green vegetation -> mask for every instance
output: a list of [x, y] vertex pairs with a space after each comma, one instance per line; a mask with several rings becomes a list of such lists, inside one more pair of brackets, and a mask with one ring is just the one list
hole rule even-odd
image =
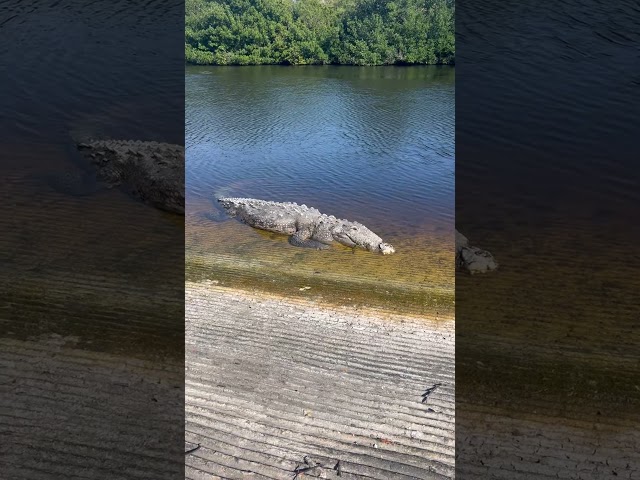
[[198, 64], [233, 65], [280, 64], [298, 65], [315, 64], [381, 65], [402, 64], [453, 64], [455, 59], [454, 24], [454, 0], [186, 0], [185, 48], [187, 62]]

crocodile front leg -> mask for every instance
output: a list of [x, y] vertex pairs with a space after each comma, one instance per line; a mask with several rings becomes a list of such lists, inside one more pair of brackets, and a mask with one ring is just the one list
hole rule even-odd
[[329, 248], [329, 246], [323, 243], [318, 241], [311, 238], [312, 232], [307, 229], [303, 230], [299, 230], [295, 233], [289, 237], [289, 243], [294, 246], [304, 248], [311, 248], [321, 250]]

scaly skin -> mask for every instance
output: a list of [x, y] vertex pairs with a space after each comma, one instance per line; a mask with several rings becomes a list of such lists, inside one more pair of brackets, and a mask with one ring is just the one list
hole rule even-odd
[[154, 142], [95, 139], [86, 139], [76, 144], [78, 148], [94, 165], [98, 171], [98, 177], [112, 187], [122, 185], [126, 186], [131, 194], [160, 209], [179, 214], [184, 215], [184, 146]]
[[229, 215], [235, 217], [254, 228], [289, 235], [289, 243], [295, 246], [307, 248], [325, 249], [334, 241], [352, 248], [359, 247], [375, 253], [390, 254], [395, 252], [394, 246], [383, 242], [381, 238], [360, 223], [341, 219], [323, 214], [314, 208], [294, 203], [284, 203], [245, 198], [221, 198], [217, 199], [223, 206]]

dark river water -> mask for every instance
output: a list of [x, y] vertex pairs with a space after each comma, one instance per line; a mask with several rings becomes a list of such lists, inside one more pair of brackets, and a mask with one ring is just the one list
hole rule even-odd
[[[234, 258], [236, 267], [245, 262], [271, 266], [276, 279], [284, 267], [290, 270], [320, 269], [325, 275], [361, 280], [365, 284], [402, 283], [425, 294], [434, 289], [453, 293], [454, 153], [455, 108], [454, 89], [455, 71], [453, 67], [369, 68], [331, 67], [188, 67], [186, 71], [187, 225], [187, 248], [215, 263]], [[278, 201], [294, 201], [318, 208], [321, 212], [359, 221], [396, 247], [397, 254], [385, 257], [338, 248], [321, 252], [296, 249], [288, 245], [285, 237], [262, 238], [261, 234], [221, 214], [213, 198], [222, 196], [247, 197]]]
[[[163, 213], [134, 200], [121, 189], [96, 189], [89, 174], [96, 172], [78, 156], [71, 137], [73, 131], [119, 139], [154, 140], [182, 144], [184, 140], [184, 99], [183, 4], [170, 0], [153, 2], [54, 0], [11, 0], [0, 2], [0, 76], [0, 196], [5, 214], [0, 216], [0, 297], [9, 304], [24, 306], [10, 312], [15, 323], [2, 326], [31, 335], [40, 329], [77, 334], [87, 340], [95, 332], [94, 345], [104, 345], [113, 332], [115, 345], [124, 345], [117, 321], [130, 325], [156, 311], [153, 334], [129, 338], [138, 352], [142, 345], [164, 345], [178, 356], [183, 347], [183, 273], [184, 251], [183, 218]], [[55, 304], [43, 318], [39, 304], [44, 296]], [[116, 327], [104, 326], [105, 317], [112, 319]], [[87, 302], [89, 298], [105, 304], [99, 307]]]
[[[628, 303], [633, 299], [621, 279], [638, 277], [633, 272], [638, 265], [637, 256], [628, 256], [629, 248], [640, 240], [637, 207], [640, 203], [638, 135], [640, 131], [638, 100], [640, 89], [640, 33], [637, 28], [638, 4], [633, 2], [592, 2], [532, 3], [510, 1], [499, 5], [486, 2], [467, 8], [457, 16], [456, 141], [456, 221], [459, 229], [496, 255], [501, 273], [480, 280], [457, 277], [457, 311], [469, 320], [458, 325], [462, 330], [482, 325], [483, 334], [524, 334], [543, 342], [571, 331], [586, 335], [601, 330], [600, 322], [623, 321], [627, 334], [607, 328], [589, 348], [597, 351], [625, 343], [640, 311]], [[597, 309], [590, 306], [591, 299], [609, 296]], [[521, 300], [504, 303], [505, 296]], [[563, 337], [569, 349], [572, 336]], [[527, 295], [521, 295], [525, 284], [529, 287]]]
[[[638, 302], [640, 257], [634, 253], [640, 239], [638, 208], [640, 201], [639, 163], [640, 37], [637, 1], [606, 2], [602, 0], [555, 2], [478, 2], [464, 4], [456, 11], [456, 225], [477, 244], [493, 252], [501, 266], [496, 273], [481, 278], [456, 275], [456, 396], [472, 403], [486, 394], [492, 406], [507, 402], [508, 392], [516, 392], [510, 407], [526, 410], [532, 403], [522, 398], [554, 399], [562, 406], [580, 401], [585, 407], [597, 398], [637, 406], [638, 392], [631, 378], [637, 378], [640, 306]], [[459, 408], [457, 418], [464, 418], [465, 409]], [[607, 414], [620, 411], [607, 405]]]
[[174, 0], [162, 0], [150, 2], [110, 1], [99, 0], [90, 3], [74, 0], [7, 0], [0, 3], [0, 31], [4, 40], [0, 45], [0, 67], [3, 93], [0, 97], [0, 139], [14, 143], [59, 143], [68, 138], [70, 126], [90, 117], [104, 133], [119, 138], [151, 138], [179, 144], [183, 142], [183, 132], [176, 123], [183, 115], [183, 97], [179, 95], [183, 80], [176, 66], [183, 61], [183, 47], [174, 33], [184, 20], [184, 7]]

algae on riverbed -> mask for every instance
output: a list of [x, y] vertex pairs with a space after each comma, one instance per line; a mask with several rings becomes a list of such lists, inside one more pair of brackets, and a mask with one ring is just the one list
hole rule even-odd
[[396, 248], [396, 254], [384, 256], [358, 249], [354, 250], [335, 244], [329, 249], [321, 251], [297, 248], [288, 244], [286, 236], [254, 229], [233, 219], [203, 222], [197, 211], [187, 213], [186, 226], [186, 278], [190, 281], [212, 280], [233, 288], [256, 289], [289, 297], [312, 298], [323, 303], [366, 307], [417, 315], [430, 314], [452, 314], [454, 306], [454, 268], [453, 227], [450, 233], [436, 228], [425, 228], [421, 235], [401, 235], [388, 239]]
[[544, 213], [544, 220], [533, 224], [522, 222], [520, 212], [514, 207], [513, 216], [466, 226], [500, 260], [500, 270], [485, 276], [471, 276], [461, 273], [456, 276], [456, 314], [459, 321], [456, 326], [456, 356], [459, 397], [471, 403], [523, 412], [541, 407], [564, 409], [584, 409], [592, 416], [627, 415], [637, 418], [637, 407], [640, 402], [640, 383], [638, 379], [638, 346], [640, 335], [636, 295], [629, 295], [640, 288], [637, 274], [638, 260], [628, 253], [628, 245], [623, 240], [632, 226], [611, 218], [604, 236], [622, 239], [617, 243], [584, 241], [593, 230], [593, 219], [587, 214], [580, 215], [577, 204], [572, 210], [576, 213], [569, 224], [560, 214]]
[[[451, 316], [454, 307], [453, 252], [437, 248], [431, 258], [422, 259], [412, 253], [408, 242], [400, 243], [400, 252], [390, 256], [375, 255], [369, 252], [336, 247], [325, 251], [298, 249], [287, 244], [284, 236], [257, 231], [237, 222], [233, 221], [217, 225], [206, 233], [202, 228], [190, 227], [187, 231], [187, 246], [185, 273], [187, 281], [216, 281], [225, 286], [247, 290], [255, 289], [290, 297], [310, 298], [325, 304], [357, 306], [417, 315]], [[217, 241], [215, 254], [207, 247], [213, 243], [213, 236]], [[195, 240], [200, 240], [200, 245], [194, 246]]]

